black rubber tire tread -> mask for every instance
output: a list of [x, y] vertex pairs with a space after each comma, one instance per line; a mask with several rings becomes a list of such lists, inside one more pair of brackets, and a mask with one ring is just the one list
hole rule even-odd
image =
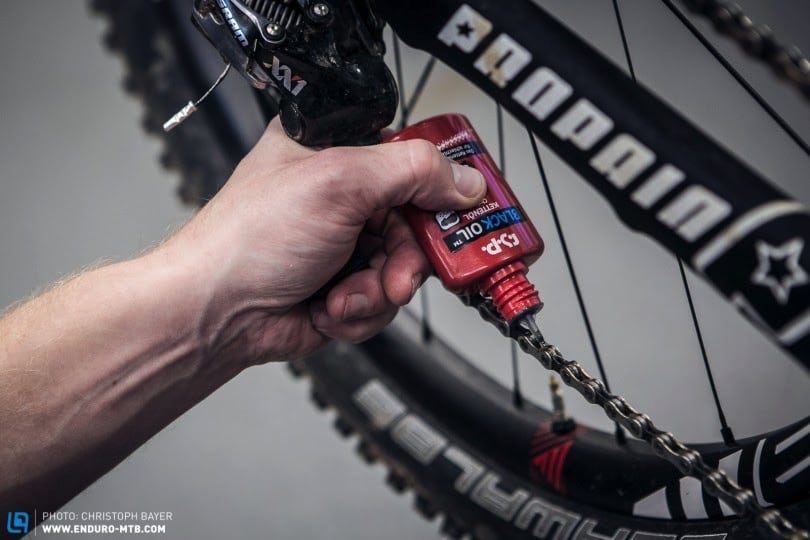
[[[220, 188], [242, 155], [234, 145], [231, 134], [222, 131], [216, 107], [207, 106], [170, 134], [162, 132], [162, 123], [176, 112], [177, 108], [204, 91], [192, 63], [179, 60], [178, 32], [172, 31], [179, 22], [159, 6], [168, 3], [139, 0], [91, 0], [92, 9], [110, 21], [104, 44], [123, 57], [126, 67], [124, 88], [145, 103], [143, 125], [147, 132], [161, 137], [165, 146], [160, 160], [164, 166], [180, 174], [179, 195], [185, 203], [200, 206]], [[318, 408], [336, 408], [338, 415], [334, 425], [342, 437], [358, 436], [357, 453], [369, 464], [379, 461], [388, 469], [387, 484], [396, 492], [413, 491], [415, 510], [429, 520], [441, 516], [441, 533], [452, 538], [468, 537], [484, 540], [500, 538], [532, 538], [533, 523], [525, 531], [485, 510], [454, 490], [453, 483], [438, 481], [379, 430], [374, 428], [351, 404], [351, 394], [360, 383], [378, 377], [396, 389], [396, 381], [386, 380], [377, 367], [385, 360], [380, 355], [368, 356], [368, 349], [342, 344], [333, 344], [310, 358], [290, 363], [294, 376], [309, 376], [312, 398]], [[485, 464], [511, 486], [522, 486], [534, 495], [570, 510], [599, 519], [604, 533], [611, 534], [610, 526], [633, 526], [660, 533], [681, 534], [707, 532], [707, 523], [673, 525], [662, 521], [613, 515], [570, 501], [514, 475], [463, 441], [454, 439], [453, 428], [430, 423], [441, 428], [450, 440]], [[729, 538], [746, 539], [758, 537], [749, 520], [727, 522]], [[432, 414], [410, 396], [398, 394], [409, 409], [432, 421]], [[805, 501], [797, 512], [806, 515], [807, 505]], [[552, 538], [560, 531], [552, 530]]]
[[162, 124], [181, 107], [207, 90], [194, 82], [200, 74], [192, 73], [194, 66], [178, 59], [177, 33], [171, 31], [172, 19], [166, 3], [140, 0], [91, 0], [91, 10], [109, 20], [104, 43], [110, 50], [120, 55], [125, 65], [124, 90], [144, 102], [143, 127], [147, 133], [159, 137], [164, 144], [160, 160], [163, 166], [180, 174], [178, 195], [185, 204], [202, 206], [224, 183], [241, 157], [229, 149], [224, 133], [212, 128], [215, 112], [212, 107], [205, 106], [185, 122], [182, 127], [165, 134]]
[[[575, 527], [586, 527], [589, 519], [599, 523], [595, 531], [609, 538], [623, 528], [630, 531], [626, 537], [631, 539], [636, 532], [645, 539], [644, 533], [676, 538], [686, 535], [715, 539], [714, 534], [727, 534], [727, 540], [751, 540], [765, 537], [750, 519], [729, 519], [721, 521], [665, 521], [617, 514], [574, 501], [528, 480], [526, 474], [518, 475], [494, 460], [497, 456], [479, 451], [480, 442], [460, 434], [469, 419], [457, 419], [455, 425], [444, 422], [433, 404], [427, 407], [392, 375], [399, 373], [388, 365], [391, 359], [384, 351], [410, 347], [401, 340], [409, 339], [396, 330], [389, 330], [364, 344], [355, 345], [335, 343], [307, 358], [291, 363], [290, 369], [296, 376], [307, 375], [313, 388], [311, 394], [319, 409], [334, 409], [337, 414], [335, 425], [341, 437], [358, 437], [358, 451], [365, 462], [381, 462], [389, 471], [386, 483], [395, 492], [411, 491], [414, 495], [414, 509], [429, 521], [440, 516], [449, 537], [458, 537], [467, 534], [476, 539], [539, 538], [534, 534], [535, 521], [526, 529], [515, 526], [514, 520], [504, 520], [472, 500], [469, 492], [462, 494], [455, 488], [453, 471], [443, 476], [438, 458], [427, 465], [418, 462], [393, 439], [390, 429], [379, 429], [358, 407], [353, 398], [357, 390], [372, 380], [381, 382], [406, 405], [406, 414], [413, 414], [447, 439], [450, 445], [460, 448], [500, 478], [498, 485], [508, 491], [524, 489], [530, 496], [580, 516]], [[508, 403], [508, 390], [504, 388], [501, 396], [492, 396], [490, 385], [494, 383], [485, 375], [477, 373], [473, 376], [459, 379], [459, 384], [478, 388], [482, 395]], [[805, 500], [784, 509], [795, 525], [808, 527], [810, 502]], [[459, 358], [449, 370], [459, 372], [476, 369]], [[431, 355], [428, 347], [423, 357], [447, 365], [445, 355]], [[513, 410], [507, 415], [517, 417], [532, 416], [529, 411]], [[578, 538], [574, 528], [558, 538]], [[484, 427], [480, 438], [492, 437]], [[593, 474], [599, 474], [601, 464], [595, 464]], [[547, 537], [557, 539], [558, 530]], [[593, 538], [586, 534], [581, 538]]]

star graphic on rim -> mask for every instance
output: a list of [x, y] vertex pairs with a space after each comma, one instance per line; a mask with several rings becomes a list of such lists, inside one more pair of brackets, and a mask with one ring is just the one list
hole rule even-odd
[[779, 304], [787, 304], [792, 287], [804, 285], [810, 282], [810, 278], [807, 273], [799, 264], [799, 259], [804, 247], [804, 241], [797, 237], [778, 247], [772, 246], [763, 241], [757, 241], [756, 246], [756, 252], [758, 259], [758, 265], [751, 277], [753, 284], [769, 287]]
[[469, 37], [473, 33], [474, 29], [467, 20], [463, 23], [457, 25], [458, 34], [465, 37]]

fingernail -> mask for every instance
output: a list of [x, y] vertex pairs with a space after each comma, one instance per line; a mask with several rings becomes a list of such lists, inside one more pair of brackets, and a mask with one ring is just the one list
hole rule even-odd
[[332, 319], [329, 315], [326, 310], [325, 304], [321, 302], [319, 305], [313, 305], [311, 309], [311, 316], [314, 327], [327, 327], [332, 325], [333, 323]]
[[361, 318], [366, 316], [370, 305], [368, 297], [363, 294], [355, 293], [347, 296], [344, 307], [343, 316], [343, 320], [351, 320]]
[[452, 168], [456, 187], [459, 193], [466, 197], [471, 198], [483, 195], [485, 184], [483, 176], [479, 171], [472, 167], [453, 163]]
[[415, 295], [422, 283], [422, 274], [415, 274], [412, 278], [412, 285], [410, 297], [412, 299]]

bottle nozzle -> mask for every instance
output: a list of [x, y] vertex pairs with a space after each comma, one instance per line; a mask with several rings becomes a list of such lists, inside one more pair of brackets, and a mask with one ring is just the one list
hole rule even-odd
[[499, 313], [510, 324], [524, 315], [536, 312], [543, 307], [535, 286], [528, 280], [526, 273], [528, 269], [524, 263], [518, 262], [502, 267], [482, 282], [480, 288], [483, 293], [490, 295]]

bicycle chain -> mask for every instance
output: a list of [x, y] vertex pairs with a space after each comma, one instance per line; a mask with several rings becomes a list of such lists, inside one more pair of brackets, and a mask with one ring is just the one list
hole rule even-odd
[[690, 10], [709, 19], [720, 33], [730, 36], [749, 54], [766, 62], [777, 74], [793, 83], [803, 94], [806, 98], [810, 98], [810, 62], [797, 47], [784, 44], [778, 41], [770, 27], [763, 24], [758, 25], [744, 13], [741, 7], [735, 3], [727, 0], [681, 0]]
[[538, 330], [524, 325], [511, 326], [500, 316], [490, 298], [479, 295], [460, 296], [463, 303], [476, 309], [484, 320], [496, 326], [502, 334], [515, 340], [521, 349], [535, 358], [547, 369], [558, 373], [563, 382], [577, 391], [589, 402], [600, 406], [609, 418], [626, 429], [634, 436], [647, 442], [652, 448], [655, 454], [674, 465], [680, 473], [699, 479], [708, 493], [724, 502], [740, 517], [753, 517], [775, 537], [787, 540], [810, 540], [810, 533], [793, 525], [775, 508], [766, 509], [759, 505], [753, 492], [739, 485], [723, 471], [706, 464], [700, 453], [678, 441], [672, 434], [656, 427], [649, 416], [638, 412], [622, 397], [608, 392], [603, 381], [590, 375], [575, 361], [565, 359], [556, 347], [546, 342]]

